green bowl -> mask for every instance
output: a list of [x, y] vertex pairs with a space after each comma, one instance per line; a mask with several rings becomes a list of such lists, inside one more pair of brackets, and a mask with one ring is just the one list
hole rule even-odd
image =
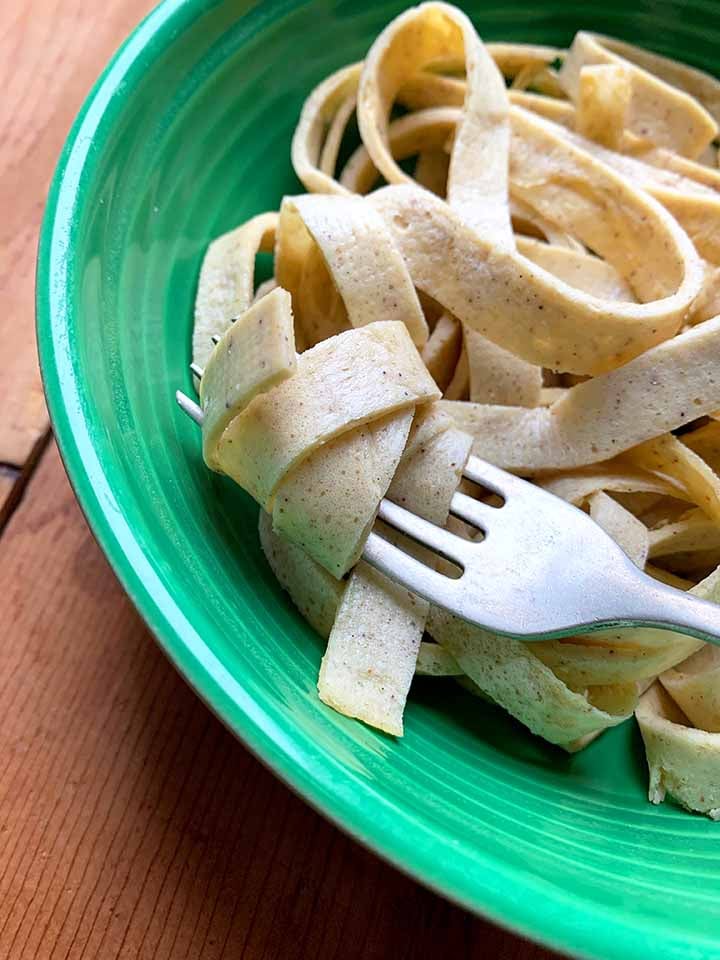
[[[203, 467], [198, 431], [174, 406], [174, 388], [192, 389], [188, 369], [192, 308], [199, 265], [209, 239], [261, 211], [277, 208], [282, 193], [300, 192], [289, 162], [290, 137], [303, 98], [321, 77], [358, 57], [402, 4], [275, 0], [254, 5], [233, 0], [166, 0], [137, 28], [99, 79], [72, 129], [54, 177], [41, 238], [37, 286], [38, 338], [47, 399], [64, 462], [89, 522], [129, 594], [173, 662], [218, 716], [288, 784], [352, 835], [423, 882], [481, 914], [558, 948], [597, 958], [720, 958], [720, 824], [646, 801], [646, 772], [640, 736], [632, 722], [610, 732], [578, 756], [568, 757], [444, 679], [416, 681], [408, 707], [405, 739], [395, 741], [331, 711], [318, 700], [315, 687], [322, 646], [282, 593], [258, 548], [256, 506], [241, 490]], [[579, 0], [527, 4], [504, 1], [466, 5], [483, 37], [566, 44], [577, 27], [593, 28], [634, 40], [712, 70], [720, 43], [720, 4], [706, 0], [606, 1], [592, 9]]]

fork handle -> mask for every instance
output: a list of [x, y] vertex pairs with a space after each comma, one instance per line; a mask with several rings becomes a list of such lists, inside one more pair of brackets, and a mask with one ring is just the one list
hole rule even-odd
[[720, 646], [720, 605], [658, 582], [649, 576], [638, 571], [639, 577], [630, 590], [623, 592], [622, 600], [612, 606], [618, 613], [602, 624], [598, 623], [593, 629], [605, 629], [607, 625], [622, 627], [648, 627], [678, 632]]

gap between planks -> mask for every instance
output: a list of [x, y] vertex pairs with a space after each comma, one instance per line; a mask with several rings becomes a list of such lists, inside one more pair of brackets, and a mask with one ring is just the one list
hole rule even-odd
[[0, 539], [7, 524], [14, 512], [20, 505], [25, 490], [47, 447], [51, 434], [51, 430], [46, 430], [36, 442], [22, 468], [10, 464], [0, 463]]

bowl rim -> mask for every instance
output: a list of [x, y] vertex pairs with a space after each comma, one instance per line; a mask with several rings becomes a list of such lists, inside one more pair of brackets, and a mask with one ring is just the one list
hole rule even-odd
[[[554, 948], [604, 960], [644, 960], [653, 951], [669, 960], [685, 958], [693, 936], [689, 933], [669, 938], [649, 923], [627, 923], [617, 912], [585, 900], [572, 900], [560, 890], [475, 848], [450, 852], [458, 859], [454, 869], [448, 869], [448, 857], [439, 856], [438, 841], [405, 811], [390, 804], [378, 809], [378, 794], [328, 771], [317, 757], [302, 749], [263, 708], [261, 700], [253, 700], [199, 636], [153, 570], [152, 564], [118, 508], [111, 482], [95, 449], [75, 368], [72, 339], [68, 334], [73, 314], [72, 277], [75, 234], [92, 177], [116, 117], [122, 113], [127, 96], [142, 80], [143, 70], [207, 9], [209, 0], [162, 0], [123, 42], [92, 87], [65, 141], [51, 184], [40, 233], [36, 277], [36, 328], [41, 374], [52, 427], [67, 475], [91, 530], [119, 580], [165, 654], [212, 711], [284, 783], [330, 821], [397, 868], [442, 895], [505, 928]], [[308, 0], [264, 0], [262, 20], [266, 21], [305, 4]], [[697, 945], [707, 947], [709, 941], [698, 937]]]

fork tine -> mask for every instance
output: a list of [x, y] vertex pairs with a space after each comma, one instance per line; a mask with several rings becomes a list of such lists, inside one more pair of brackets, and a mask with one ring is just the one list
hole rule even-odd
[[197, 364], [193, 362], [190, 365], [190, 369], [194, 376], [198, 378], [198, 379], [202, 379], [204, 373], [204, 369]]
[[200, 406], [181, 391], [177, 390], [175, 395], [177, 404], [185, 414], [197, 424], [201, 426], [203, 422], [203, 412]]
[[385, 499], [381, 501], [377, 516], [395, 529], [401, 532], [450, 561], [464, 568], [468, 558], [468, 542], [444, 529]]
[[214, 334], [212, 335], [211, 336], [211, 340], [213, 344], [213, 345], [217, 346], [221, 339], [220, 335]]
[[526, 485], [526, 482], [475, 456], [470, 456], [463, 471], [463, 477], [504, 497], [517, 488], [518, 483]]
[[486, 533], [493, 520], [498, 518], [498, 508], [491, 506], [461, 492], [457, 490], [451, 499], [450, 510], [451, 515], [455, 516]]
[[456, 582], [428, 566], [373, 531], [369, 534], [364, 547], [362, 557], [367, 563], [407, 589], [433, 602], [441, 602], [449, 586]]

